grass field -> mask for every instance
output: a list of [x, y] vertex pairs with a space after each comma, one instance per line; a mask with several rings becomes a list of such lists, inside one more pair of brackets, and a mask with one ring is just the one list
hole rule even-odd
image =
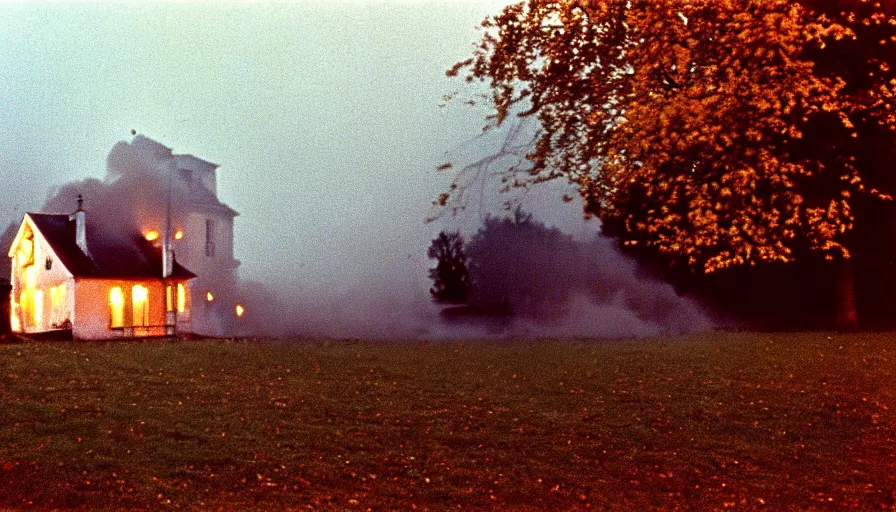
[[410, 342], [378, 343], [219, 341], [100, 344], [61, 342], [0, 344], [0, 508], [44, 509], [48, 508], [277, 510], [284, 509], [608, 509], [791, 509], [894, 508], [896, 501], [896, 334], [755, 334], [737, 333], [623, 342]]

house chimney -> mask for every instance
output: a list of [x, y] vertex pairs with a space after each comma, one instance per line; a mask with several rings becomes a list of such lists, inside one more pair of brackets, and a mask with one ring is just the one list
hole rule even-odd
[[76, 244], [82, 251], [85, 255], [89, 256], [86, 239], [86, 215], [83, 209], [83, 197], [79, 194], [77, 197], [77, 208], [76, 212], [69, 216], [69, 220], [75, 220], [75, 240]]

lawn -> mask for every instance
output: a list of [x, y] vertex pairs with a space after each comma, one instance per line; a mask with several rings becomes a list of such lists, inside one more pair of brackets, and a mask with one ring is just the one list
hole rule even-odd
[[56, 342], [0, 344], [0, 508], [207, 509], [271, 510], [292, 509], [501, 509], [505, 510], [610, 509], [798, 509], [889, 508], [896, 506], [896, 334], [795, 333], [791, 334], [717, 333], [636, 341], [443, 342], [316, 342], [224, 341], [96, 343]]

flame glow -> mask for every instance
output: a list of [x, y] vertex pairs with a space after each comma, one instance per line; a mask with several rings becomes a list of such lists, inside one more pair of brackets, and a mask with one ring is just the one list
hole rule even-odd
[[209, 291], [206, 296], [208, 302], [210, 302], [214, 300], [214, 295]]
[[11, 330], [14, 332], [21, 332], [21, 326], [17, 310], [18, 309], [18, 305], [13, 299], [12, 304], [10, 322]]
[[181, 283], [177, 283], [177, 307], [178, 313], [186, 313], [186, 291], [184, 285]]
[[158, 231], [152, 230], [145, 233], [145, 239], [148, 241], [154, 241], [158, 239], [160, 235]]
[[178, 240], [182, 239], [184, 235], [182, 230], [178, 230], [174, 235], [174, 239], [177, 240]]
[[111, 327], [122, 327], [124, 323], [124, 297], [122, 288], [117, 286], [110, 289], [110, 293], [109, 298], [111, 311], [110, 314], [110, 321]]
[[145, 326], [149, 325], [149, 314], [148, 310], [149, 306], [148, 299], [148, 289], [141, 285], [134, 285], [132, 288], [132, 299], [133, 321], [133, 326]]
[[43, 290], [34, 290], [33, 295], [33, 320], [35, 325], [41, 325], [43, 321]]
[[245, 311], [245, 310], [243, 306], [238, 304], [235, 308], [235, 312], [237, 317], [242, 317]]

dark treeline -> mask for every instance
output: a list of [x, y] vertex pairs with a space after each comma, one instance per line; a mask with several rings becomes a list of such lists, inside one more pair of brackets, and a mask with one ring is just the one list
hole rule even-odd
[[[573, 324], [581, 327], [580, 334], [603, 334], [600, 328], [624, 318], [637, 321], [641, 327], [623, 330], [630, 336], [664, 332], [679, 333], [704, 329], [712, 325], [706, 310], [692, 300], [681, 296], [670, 286], [646, 272], [633, 259], [621, 254], [612, 238], [596, 235], [589, 239], [579, 240], [555, 228], [549, 227], [518, 209], [511, 217], [488, 216], [478, 231], [465, 241], [458, 233], [441, 233], [433, 242], [428, 255], [438, 262], [429, 274], [435, 283], [431, 291], [434, 301], [445, 304], [464, 302], [465, 306], [446, 309], [448, 320], [459, 317], [501, 324], [505, 327], [517, 320], [543, 326], [559, 326]], [[451, 251], [433, 249], [451, 246]], [[466, 302], [455, 299], [463, 295], [467, 297]]]

